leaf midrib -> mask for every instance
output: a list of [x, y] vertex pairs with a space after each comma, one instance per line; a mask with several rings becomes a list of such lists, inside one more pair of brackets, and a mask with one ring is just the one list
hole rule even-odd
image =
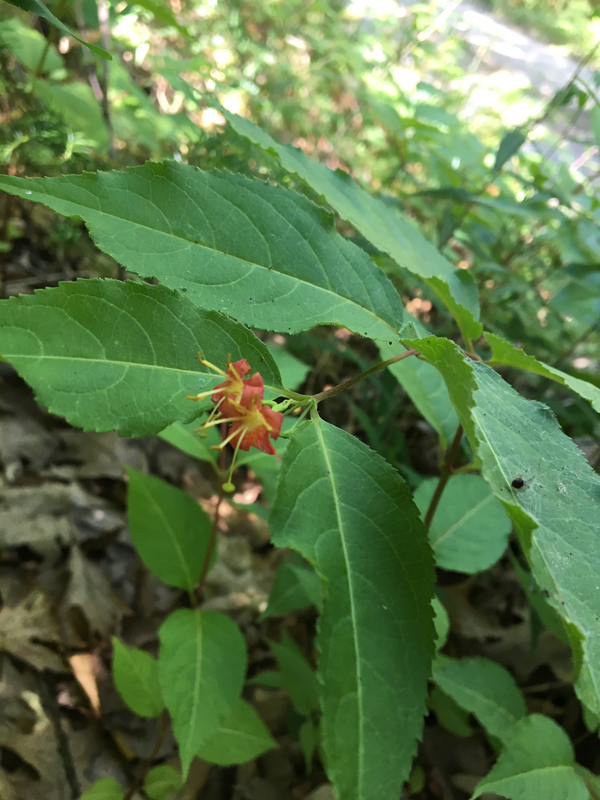
[[[197, 710], [199, 703], [200, 686], [202, 681], [202, 654], [203, 650], [202, 645], [202, 620], [199, 611], [193, 611], [196, 637], [196, 646], [195, 675], [192, 708], [191, 720], [196, 720]], [[190, 749], [190, 743], [193, 739], [196, 725], [190, 724], [188, 727], [187, 745], [186, 750]]]
[[453, 533], [458, 528], [471, 518], [489, 502], [491, 502], [493, 495], [490, 494], [477, 504], [469, 509], [465, 514], [445, 531], [438, 539], [431, 543], [434, 550]]
[[[204, 373], [192, 370], [187, 370], [182, 368], [170, 367], [157, 364], [147, 364], [140, 362], [117, 361], [113, 359], [91, 358], [64, 356], [55, 356], [42, 354], [32, 355], [10, 354], [2, 353], [1, 357], [7, 359], [21, 359], [52, 361], [81, 362], [85, 364], [96, 363], [107, 365], [129, 368], [134, 368], [158, 370], [184, 375], [203, 377], [215, 379], [220, 379], [220, 376], [210, 373]], [[264, 388], [279, 394], [282, 387], [265, 383]]]
[[353, 592], [353, 586], [351, 578], [352, 572], [350, 568], [350, 562], [343, 533], [344, 527], [340, 507], [340, 503], [333, 469], [326, 444], [319, 416], [316, 411], [311, 414], [316, 433], [317, 439], [321, 448], [327, 469], [333, 497], [344, 561], [346, 565], [352, 626], [354, 632], [353, 641], [356, 658], [356, 664], [358, 715], [359, 724], [358, 731], [358, 797], [362, 797], [362, 777], [364, 770], [362, 762], [364, 754], [363, 739], [363, 705], [361, 671], [361, 662], [356, 631], [356, 604]]

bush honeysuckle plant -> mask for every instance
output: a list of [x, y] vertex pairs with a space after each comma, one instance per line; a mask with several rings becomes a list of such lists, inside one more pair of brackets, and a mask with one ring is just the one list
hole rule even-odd
[[[82, 279], [0, 302], [0, 354], [32, 386], [41, 405], [79, 428], [136, 437], [155, 434], [214, 466], [220, 496], [212, 519], [185, 493], [153, 477], [128, 469], [128, 513], [132, 540], [143, 562], [161, 581], [182, 590], [182, 604], [159, 627], [159, 659], [114, 638], [114, 680], [125, 701], [139, 716], [158, 717], [167, 709], [179, 747], [182, 773], [162, 764], [145, 773], [143, 788], [149, 797], [173, 797], [195, 756], [223, 765], [245, 762], [276, 745], [261, 719], [242, 697], [248, 663], [244, 637], [228, 615], [202, 609], [202, 586], [214, 559], [220, 500], [235, 487], [236, 469], [257, 451], [279, 475], [268, 518], [273, 545], [295, 551], [298, 560], [281, 563], [264, 617], [312, 605], [319, 610], [316, 676], [290, 636], [270, 644], [281, 671], [252, 677], [252, 682], [287, 687], [301, 722], [299, 737], [308, 765], [317, 746], [338, 800], [396, 800], [410, 774], [427, 707], [453, 710], [476, 716], [500, 754], [495, 766], [474, 791], [521, 797], [598, 797], [595, 777], [576, 765], [567, 734], [550, 718], [528, 713], [517, 685], [505, 668], [484, 658], [454, 659], [441, 653], [449, 621], [435, 591], [435, 566], [470, 574], [489, 568], [502, 556], [513, 528], [522, 546], [524, 581], [573, 651], [576, 689], [592, 731], [600, 719], [600, 480], [545, 405], [523, 398], [495, 369], [506, 365], [561, 383], [600, 411], [600, 391], [595, 385], [544, 364], [486, 328], [480, 317], [476, 282], [466, 270], [457, 269], [389, 204], [367, 193], [345, 173], [332, 171], [292, 147], [281, 145], [253, 123], [222, 109], [229, 124], [320, 198], [318, 204], [292, 189], [225, 171], [205, 171], [173, 160], [117, 171], [47, 178], [0, 176], [0, 189], [84, 221], [95, 244], [138, 279]], [[440, 438], [440, 476], [421, 482], [413, 493], [392, 463], [320, 415], [328, 400], [382, 369], [392, 374]], [[302, 394], [284, 381], [271, 350], [251, 328], [288, 335], [325, 325], [341, 326], [374, 342], [381, 356], [369, 369], [315, 395]], [[391, 260], [396, 274], [410, 273], [428, 286], [455, 327], [456, 341], [434, 335], [404, 311], [396, 287], [363, 249], [336, 232], [335, 214]], [[115, 798], [126, 796], [119, 784], [104, 779], [88, 795]]]

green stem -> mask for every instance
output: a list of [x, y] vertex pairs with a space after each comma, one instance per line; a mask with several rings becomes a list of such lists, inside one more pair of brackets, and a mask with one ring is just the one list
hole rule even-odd
[[316, 403], [334, 396], [350, 388], [370, 375], [384, 369], [392, 364], [414, 355], [418, 357], [419, 353], [415, 348], [411, 348], [401, 354], [379, 363], [367, 370], [329, 389], [312, 396], [312, 400]]
[[451, 444], [447, 450], [436, 489], [429, 505], [424, 522], [427, 531], [429, 531], [433, 518], [444, 490], [453, 472], [453, 464], [459, 448], [463, 433], [462, 425], [459, 425], [454, 438]]
[[46, 40], [45, 45], [41, 55], [40, 59], [34, 72], [35, 77], [41, 77], [46, 58], [49, 51], [50, 45], [51, 47], [50, 34]]

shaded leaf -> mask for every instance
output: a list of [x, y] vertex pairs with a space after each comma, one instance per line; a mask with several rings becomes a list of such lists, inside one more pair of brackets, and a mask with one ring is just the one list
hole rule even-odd
[[313, 605], [320, 609], [322, 605], [322, 593], [321, 582], [313, 568], [305, 563], [291, 563], [283, 561], [278, 567], [273, 584], [267, 607], [259, 619], [263, 620], [273, 615], [284, 614]]
[[[446, 569], [471, 574], [487, 569], [501, 557], [506, 548], [507, 540], [512, 528], [512, 523], [501, 503], [493, 494], [484, 480], [476, 475], [458, 475], [451, 478], [444, 490], [430, 526], [429, 535], [437, 566]], [[414, 499], [422, 514], [425, 515], [438, 483], [438, 479], [429, 479], [422, 482], [415, 492]]]
[[298, 713], [307, 716], [319, 707], [320, 686], [316, 674], [308, 662], [301, 649], [287, 631], [283, 628], [281, 644], [267, 640], [270, 647], [274, 654], [280, 668], [284, 687], [289, 693], [294, 707]]
[[443, 648], [447, 641], [450, 628], [450, 620], [447, 612], [445, 608], [438, 598], [434, 596], [432, 600], [432, 606], [434, 613], [434, 624], [436, 636], [436, 649], [439, 650]]
[[533, 798], [559, 798], [563, 800], [589, 800], [590, 796], [586, 785], [575, 769], [573, 747], [566, 733], [556, 722], [545, 716], [536, 714], [521, 719], [507, 736], [504, 748], [495, 766], [477, 786], [472, 798], [476, 798], [485, 792], [491, 792], [513, 800], [529, 800]]
[[314, 754], [319, 744], [320, 734], [319, 726], [309, 717], [301, 724], [298, 734], [299, 740], [305, 760], [305, 766], [307, 774], [310, 775], [312, 771], [312, 762]]
[[125, 703], [138, 715], [150, 718], [157, 717], [164, 708], [158, 677], [158, 661], [144, 651], [128, 645], [113, 637], [113, 657], [112, 668], [114, 683]]
[[135, 548], [146, 565], [159, 579], [165, 583], [191, 592], [199, 579], [208, 549], [211, 534], [212, 522], [208, 515], [189, 494], [155, 477], [127, 468], [128, 481], [127, 508], [130, 533]]
[[391, 282], [363, 251], [336, 233], [332, 215], [291, 190], [225, 172], [206, 172], [182, 163], [166, 161], [129, 169], [125, 172], [101, 172], [77, 176], [26, 179], [0, 175], [0, 188], [24, 198], [43, 203], [66, 216], [77, 216], [84, 219], [97, 246], [138, 275], [157, 278], [162, 284], [180, 290], [200, 307], [227, 312], [238, 320], [263, 329], [299, 332], [324, 323], [340, 324], [366, 336], [392, 341], [402, 322], [402, 304]]
[[430, 694], [429, 701], [429, 707], [436, 714], [439, 724], [447, 730], [456, 735], [462, 737], [468, 737], [474, 732], [469, 722], [469, 713], [459, 706], [451, 697], [441, 690], [438, 686], [434, 686]]
[[498, 173], [507, 161], [516, 154], [527, 138], [520, 128], [516, 128], [506, 132], [499, 145], [496, 155], [493, 171]]
[[273, 357], [278, 367], [281, 377], [282, 385], [288, 389], [295, 390], [303, 383], [307, 375], [310, 370], [309, 366], [283, 348], [273, 346], [269, 346], [269, 351]]
[[[440, 437], [440, 448], [448, 447], [453, 438], [459, 425], [458, 416], [450, 400], [445, 382], [439, 372], [430, 364], [415, 357], [410, 357], [390, 365], [388, 369], [406, 391], [415, 406]], [[378, 343], [382, 360], [386, 360], [399, 354], [402, 350], [395, 344]]]
[[218, 444], [220, 440], [219, 431], [215, 428], [210, 428], [206, 431], [207, 437], [201, 439], [194, 430], [200, 426], [202, 420], [198, 418], [189, 423], [174, 422], [158, 434], [161, 438], [192, 457], [208, 462], [215, 462], [218, 458], [218, 451], [210, 449], [212, 445]]
[[159, 679], [165, 703], [173, 721], [173, 730], [179, 745], [184, 777], [186, 776], [193, 757], [232, 711], [240, 697], [245, 675], [247, 658], [245, 642], [237, 625], [223, 614], [180, 609], [172, 613], [160, 627]]
[[516, 722], [526, 714], [525, 702], [515, 680], [505, 668], [493, 661], [483, 658], [464, 658], [459, 660], [438, 656], [433, 665], [433, 681], [462, 708], [475, 715], [481, 724], [489, 734], [504, 741]]
[[179, 791], [182, 785], [182, 778], [179, 772], [172, 767], [166, 764], [162, 764], [154, 767], [148, 772], [144, 784], [144, 791], [151, 800], [166, 800]]
[[314, 565], [327, 586], [317, 639], [320, 654], [318, 667], [322, 686], [322, 745], [329, 772], [339, 799], [384, 800], [397, 797], [410, 769], [425, 710], [426, 680], [433, 651], [432, 597], [433, 589], [433, 564], [426, 534], [406, 485], [391, 466], [354, 437], [315, 417], [294, 429], [282, 463], [277, 500], [270, 516], [274, 544], [295, 549]]
[[39, 79], [32, 79], [32, 85], [37, 95], [50, 107], [60, 114], [69, 127], [76, 133], [83, 134], [98, 153], [106, 153], [109, 142], [109, 134], [102, 113], [101, 108], [90, 86], [86, 83], [76, 81], [69, 83], [60, 84]]
[[[18, 18], [2, 19], [2, 27], [0, 31], [0, 39], [11, 53], [30, 71], [36, 70], [40, 63], [42, 55], [47, 46], [47, 41], [43, 35], [33, 28], [25, 26]], [[63, 68], [63, 60], [54, 47], [50, 46], [47, 50], [43, 67], [44, 73]]]
[[81, 796], [80, 800], [123, 800], [125, 793], [122, 787], [116, 780], [109, 778], [105, 778], [99, 780], [85, 792]]
[[46, 289], [0, 302], [0, 357], [10, 362], [33, 388], [40, 403], [53, 413], [63, 416], [72, 424], [85, 430], [107, 431], [115, 429], [122, 435], [138, 436], [159, 432], [175, 420], [189, 421], [198, 416], [199, 406], [185, 397], [214, 387], [222, 379], [197, 361], [198, 350], [213, 364], [224, 366], [228, 355], [234, 360], [245, 357], [255, 370], [260, 370], [266, 384], [279, 383], [278, 370], [265, 346], [246, 328], [219, 313], [202, 311], [183, 296], [164, 288], [141, 283], [91, 279], [62, 283], [58, 288]]
[[285, 686], [284, 678], [281, 672], [272, 670], [266, 670], [249, 679], [247, 682], [250, 685], [261, 685], [277, 689], [283, 689]]
[[250, 704], [243, 700], [239, 700], [229, 716], [221, 723], [219, 727], [203, 744], [198, 751], [197, 755], [206, 761], [222, 766], [244, 763], [277, 746], [277, 742], [272, 738], [264, 722]]

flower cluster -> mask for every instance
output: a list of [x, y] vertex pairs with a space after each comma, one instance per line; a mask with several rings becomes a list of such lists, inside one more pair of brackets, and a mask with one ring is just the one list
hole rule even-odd
[[246, 358], [232, 363], [228, 360], [225, 372], [206, 361], [198, 353], [199, 363], [210, 368], [224, 377], [224, 381], [211, 390], [188, 398], [192, 400], [202, 400], [209, 396], [216, 406], [207, 420], [198, 430], [202, 432], [215, 425], [226, 423], [230, 423], [228, 434], [218, 446], [219, 450], [229, 443], [235, 448], [236, 454], [239, 449], [246, 451], [252, 446], [268, 454], [277, 453], [268, 438], [275, 440], [279, 437], [284, 414], [272, 410], [269, 406], [263, 404], [264, 382], [258, 371], [248, 378], [251, 368]]

